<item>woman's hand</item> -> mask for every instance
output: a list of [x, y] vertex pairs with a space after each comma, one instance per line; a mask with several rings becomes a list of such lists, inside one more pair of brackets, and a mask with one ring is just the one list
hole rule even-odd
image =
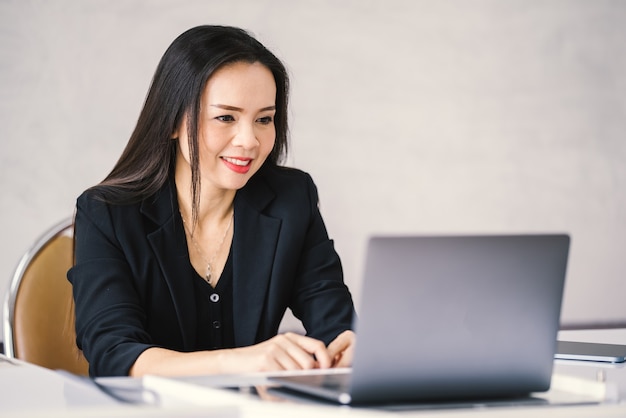
[[332, 366], [332, 357], [322, 341], [293, 333], [285, 333], [276, 336], [266, 341], [251, 346], [227, 350], [228, 366], [224, 364], [232, 372], [270, 371], [285, 370], [298, 370], [320, 368], [328, 368]]
[[331, 367], [348, 367], [352, 365], [354, 348], [356, 337], [354, 332], [350, 330], [346, 330], [335, 338], [328, 346], [328, 351], [332, 361]]

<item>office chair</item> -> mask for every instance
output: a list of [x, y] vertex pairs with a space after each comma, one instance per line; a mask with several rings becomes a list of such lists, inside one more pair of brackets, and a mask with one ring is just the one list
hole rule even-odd
[[75, 343], [76, 337], [74, 325], [74, 309], [71, 285], [66, 278], [66, 273], [73, 263], [73, 226], [71, 218], [62, 221], [43, 234], [33, 246], [22, 257], [14, 273], [9, 290], [5, 298], [3, 311], [5, 355], [52, 369], [60, 369], [82, 375], [88, 375], [88, 364]]

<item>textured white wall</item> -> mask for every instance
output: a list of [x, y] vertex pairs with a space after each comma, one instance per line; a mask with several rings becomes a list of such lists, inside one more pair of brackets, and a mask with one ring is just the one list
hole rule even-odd
[[626, 320], [626, 279], [626, 116], [626, 2], [600, 0], [418, 1], [414, 0], [293, 2], [288, 0], [193, 1], [189, 0], [0, 0], [0, 215], [0, 296], [4, 295], [11, 273], [21, 255], [42, 231], [72, 213], [74, 200], [82, 190], [103, 178], [118, 157], [134, 125], [158, 60], [173, 38], [189, 27], [210, 22], [247, 27], [287, 63], [292, 75], [292, 164], [311, 172], [318, 185], [327, 226], [344, 261], [346, 278], [358, 298], [365, 240], [372, 233], [542, 232], [567, 231], [573, 238], [563, 313], [563, 322]]

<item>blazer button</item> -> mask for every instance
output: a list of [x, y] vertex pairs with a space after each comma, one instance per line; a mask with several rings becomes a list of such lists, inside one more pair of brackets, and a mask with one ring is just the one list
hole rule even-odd
[[221, 326], [221, 325], [220, 321], [215, 321], [213, 322], [213, 326], [215, 329], [219, 329]]
[[213, 302], [215, 303], [219, 301], [219, 295], [216, 293], [212, 293], [209, 298], [211, 302]]

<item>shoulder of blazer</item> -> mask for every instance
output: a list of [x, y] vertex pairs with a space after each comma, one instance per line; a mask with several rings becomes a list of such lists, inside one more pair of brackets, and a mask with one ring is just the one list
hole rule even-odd
[[238, 193], [238, 197], [246, 201], [260, 212], [274, 200], [282, 204], [289, 201], [301, 204], [302, 199], [308, 199], [311, 194], [311, 188], [316, 192], [316, 188], [310, 175], [302, 170], [288, 167], [267, 165], [262, 167]]
[[[88, 190], [84, 192], [78, 197], [76, 205], [78, 210], [82, 210], [92, 221], [95, 225], [104, 224], [111, 224], [115, 227], [126, 226], [134, 220], [137, 221], [141, 218], [145, 217], [152, 221], [157, 227], [169, 221], [178, 210], [175, 185], [173, 179], [169, 179], [155, 194], [136, 202], [124, 203], [110, 203], [97, 188]], [[118, 221], [125, 225], [117, 225]]]
[[[310, 175], [302, 170], [282, 166], [264, 165], [237, 194], [237, 199], [245, 201], [258, 212], [262, 212], [272, 202], [282, 205], [292, 203], [300, 206], [305, 198], [308, 202], [312, 191], [316, 194], [316, 188]], [[115, 218], [121, 219], [126, 218], [133, 213], [141, 213], [157, 225], [162, 225], [171, 219], [178, 210], [178, 205], [176, 197], [176, 187], [171, 177], [157, 193], [136, 203], [122, 204], [107, 204], [101, 193], [96, 189], [87, 190], [78, 199], [77, 204], [87, 210], [96, 218], [103, 216], [108, 218], [115, 212]]]

